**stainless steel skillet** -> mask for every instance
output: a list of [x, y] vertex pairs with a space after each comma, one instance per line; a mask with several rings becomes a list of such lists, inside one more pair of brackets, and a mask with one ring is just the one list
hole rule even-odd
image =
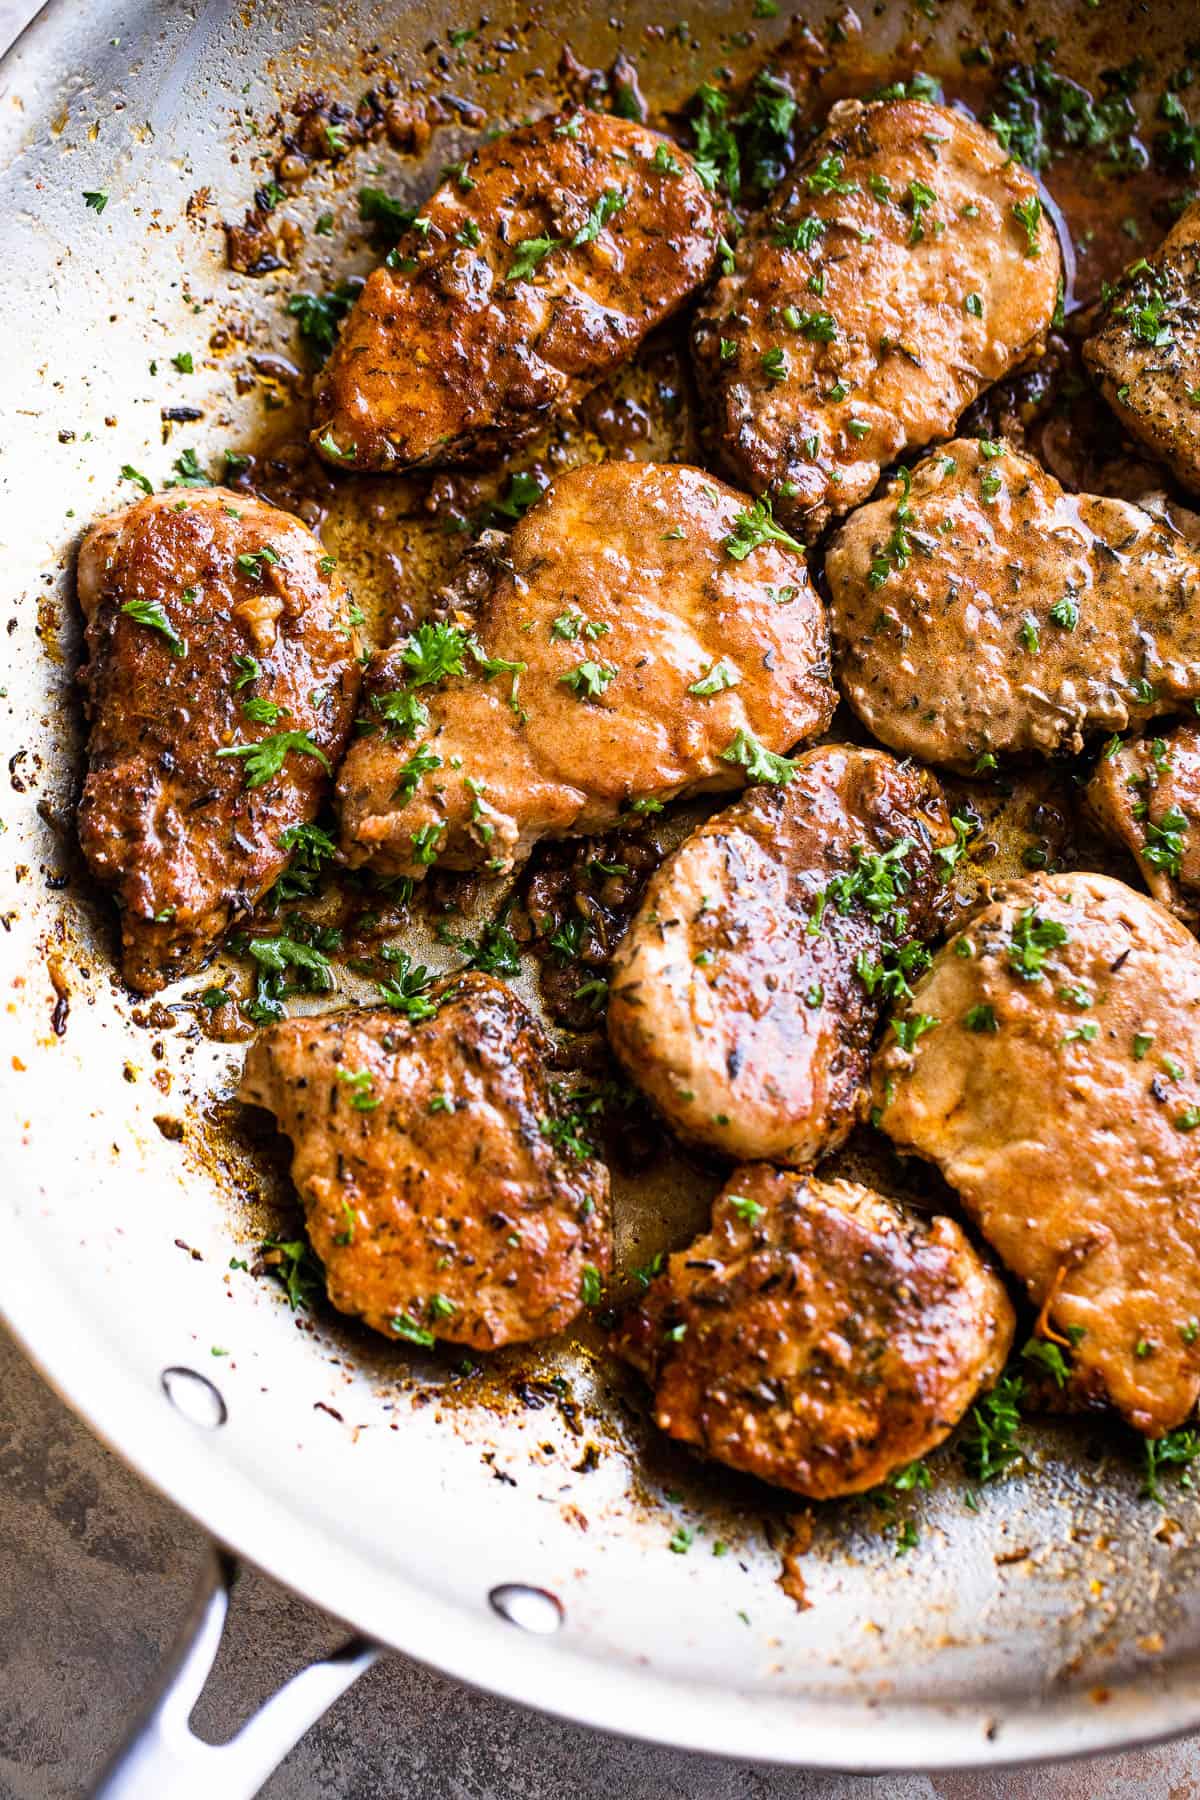
[[[237, 216], [266, 165], [255, 160], [280, 99], [319, 82], [356, 99], [383, 44], [395, 70], [510, 118], [548, 103], [562, 41], [599, 67], [624, 45], [651, 100], [679, 101], [716, 66], [749, 69], [787, 23], [708, 3], [691, 11], [685, 38], [646, 3], [625, 8], [618, 29], [578, 0], [536, 13], [501, 1], [482, 26], [475, 8], [312, 3], [60, 4], [49, 5], [0, 71], [0, 317], [5, 322], [0, 469], [6, 598], [1, 711], [8, 785], [0, 806], [4, 1082], [0, 1279], [6, 1315], [33, 1358], [92, 1427], [213, 1535], [369, 1637], [496, 1692], [614, 1731], [738, 1757], [868, 1770], [977, 1764], [1106, 1749], [1200, 1724], [1200, 1616], [1194, 1586], [1200, 1507], [1181, 1489], [1157, 1509], [1105, 1426], [1046, 1428], [1030, 1476], [990, 1491], [972, 1512], [951, 1467], [919, 1504], [920, 1545], [903, 1558], [869, 1505], [821, 1513], [804, 1563], [808, 1611], [778, 1586], [780, 1545], [797, 1530], [763, 1492], [697, 1470], [646, 1435], [613, 1377], [587, 1344], [550, 1346], [479, 1395], [444, 1362], [419, 1367], [326, 1314], [293, 1314], [276, 1288], [244, 1271], [276, 1203], [272, 1176], [227, 1107], [240, 1052], [202, 1037], [180, 997], [136, 1008], [114, 980], [110, 922], [71, 862], [70, 815], [79, 751], [69, 566], [77, 529], [120, 492], [126, 463], [160, 481], [186, 443], [208, 453], [262, 432], [266, 386], [238, 381], [252, 361], [289, 346], [282, 301], [305, 277], [284, 272], [258, 288], [226, 271], [220, 220]], [[1046, 6], [1037, 26], [1108, 60], [1180, 57], [1191, 8]], [[707, 1194], [688, 1170], [620, 1198], [627, 1261], [703, 1210]], [[942, 55], [1005, 25], [997, 9], [934, 7], [936, 18], [894, 7], [866, 21], [872, 48], [932, 34]], [[355, 1666], [355, 1654], [285, 1704], [284, 1730], [298, 1730]], [[284, 1746], [272, 1736], [254, 1766], [220, 1767], [227, 1792], [246, 1791]], [[455, 110], [427, 154], [426, 180], [453, 152]], [[167, 372], [188, 350], [196, 373]]]

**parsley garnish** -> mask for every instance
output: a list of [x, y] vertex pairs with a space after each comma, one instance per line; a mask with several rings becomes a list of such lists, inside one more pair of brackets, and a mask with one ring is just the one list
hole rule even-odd
[[348, 1100], [353, 1109], [362, 1112], [372, 1111], [380, 1105], [382, 1101], [372, 1093], [373, 1078], [370, 1071], [365, 1069], [354, 1072], [339, 1067], [336, 1078], [348, 1088]]
[[738, 685], [741, 679], [739, 672], [722, 659], [713, 664], [707, 673], [700, 679], [689, 685], [687, 692], [698, 697], [708, 697]]
[[[428, 710], [416, 695], [404, 688], [372, 696], [371, 708], [381, 716], [389, 737], [414, 739], [419, 731], [428, 728], [430, 717]], [[363, 721], [369, 726], [371, 721]]]
[[1013, 217], [1024, 228], [1026, 235], [1026, 249], [1025, 253], [1028, 258], [1037, 258], [1040, 254], [1039, 229], [1042, 212], [1042, 205], [1038, 196], [1030, 196], [1027, 200], [1014, 202], [1011, 209]]
[[153, 629], [162, 634], [173, 657], [181, 659], [187, 656], [187, 642], [179, 636], [170, 622], [160, 601], [136, 599], [122, 604], [120, 612], [142, 625]]
[[919, 1013], [903, 1019], [892, 1018], [891, 1024], [900, 1048], [906, 1052], [911, 1053], [920, 1037], [937, 1026], [940, 1022], [935, 1016]]
[[589, 660], [582, 663], [558, 678], [560, 682], [570, 687], [579, 700], [597, 700], [606, 690], [619, 672], [613, 665], [597, 663]]
[[1038, 1365], [1048, 1372], [1058, 1389], [1066, 1388], [1072, 1373], [1071, 1366], [1059, 1345], [1050, 1340], [1035, 1337], [1028, 1340], [1021, 1350], [1022, 1358]]
[[844, 180], [844, 159], [840, 154], [831, 153], [826, 155], [804, 179], [805, 185], [810, 193], [821, 195], [845, 195], [859, 191], [858, 183]]
[[352, 307], [364, 283], [357, 278], [339, 283], [335, 288], [323, 294], [297, 292], [288, 299], [286, 310], [288, 315], [296, 319], [301, 338], [318, 362], [324, 362], [336, 343], [340, 323]]
[[469, 648], [469, 635], [459, 627], [441, 623], [425, 622], [410, 635], [401, 653], [401, 661], [413, 672], [410, 678], [413, 686], [432, 685], [449, 676], [463, 675], [466, 671], [465, 658]]
[[317, 759], [329, 775], [333, 773], [325, 752], [315, 743], [307, 732], [295, 730], [275, 734], [252, 744], [235, 745], [216, 751], [218, 758], [244, 758], [245, 786], [250, 789], [262, 786], [279, 773], [289, 752], [308, 755]]
[[425, 744], [415, 751], [400, 769], [397, 784], [392, 799], [411, 800], [425, 774], [442, 766], [442, 759]]
[[1142, 859], [1153, 867], [1175, 878], [1180, 877], [1182, 857], [1184, 853], [1188, 826], [1188, 819], [1176, 805], [1163, 812], [1160, 822], [1156, 823], [1147, 818], [1145, 825], [1146, 842], [1141, 852]]
[[98, 214], [102, 214], [109, 201], [109, 193], [105, 190], [84, 190], [82, 196], [88, 210], [92, 210]]
[[1025, 1390], [1024, 1377], [1016, 1371], [1007, 1371], [1001, 1376], [994, 1389], [971, 1409], [968, 1429], [961, 1446], [968, 1469], [975, 1480], [984, 1483], [998, 1479], [1024, 1457], [1017, 1439], [1021, 1424], [1020, 1405]]
[[803, 252], [808, 252], [827, 231], [827, 223], [814, 215], [808, 215], [791, 225], [778, 219], [773, 226], [774, 241], [777, 246]]
[[273, 1236], [265, 1238], [262, 1246], [266, 1268], [284, 1287], [291, 1310], [305, 1309], [323, 1284], [323, 1271], [314, 1251], [304, 1239], [286, 1240]]
[[578, 247], [594, 241], [610, 218], [626, 205], [626, 195], [614, 189], [606, 189], [591, 208], [585, 223], [570, 240], [572, 247]]
[[543, 260], [562, 244], [562, 239], [550, 236], [542, 236], [524, 240], [514, 245], [515, 255], [505, 277], [506, 281], [528, 280]]
[[744, 767], [750, 781], [783, 786], [792, 779], [795, 772], [793, 764], [786, 758], [769, 751], [749, 732], [743, 729], [738, 731], [727, 748], [719, 753], [721, 759]]
[[804, 546], [774, 521], [769, 500], [759, 499], [735, 516], [733, 532], [725, 538], [723, 548], [736, 561], [744, 561], [753, 550], [768, 542], [778, 542], [799, 553], [804, 554]]
[[1012, 929], [1012, 940], [1009, 950], [1009, 965], [1022, 980], [1032, 982], [1041, 981], [1048, 953], [1068, 941], [1068, 930], [1057, 920], [1039, 918], [1035, 907], [1031, 906], [1019, 915]]
[[1164, 1506], [1166, 1502], [1159, 1481], [1160, 1470], [1169, 1467], [1181, 1468], [1185, 1471], [1180, 1478], [1180, 1486], [1190, 1487], [1192, 1483], [1187, 1470], [1200, 1454], [1200, 1432], [1191, 1427], [1180, 1427], [1156, 1439], [1147, 1438], [1143, 1439], [1144, 1477], [1143, 1493]]
[[729, 1205], [741, 1221], [756, 1226], [766, 1214], [767, 1208], [761, 1203], [740, 1195], [728, 1195], [727, 1200]]

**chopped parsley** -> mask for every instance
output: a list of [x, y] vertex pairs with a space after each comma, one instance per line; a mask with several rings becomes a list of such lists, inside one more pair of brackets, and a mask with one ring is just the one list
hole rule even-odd
[[341, 322], [352, 308], [363, 286], [362, 278], [351, 278], [322, 294], [299, 292], [289, 298], [286, 309], [288, 315], [296, 319], [301, 339], [317, 361], [323, 363], [331, 352], [337, 339]]
[[1034, 1337], [1027, 1341], [1020, 1353], [1022, 1358], [1039, 1366], [1051, 1376], [1056, 1387], [1061, 1389], [1066, 1387], [1071, 1377], [1072, 1369], [1060, 1346], [1048, 1339]]
[[805, 547], [774, 521], [769, 500], [759, 499], [735, 516], [733, 530], [724, 540], [724, 550], [735, 560], [744, 561], [753, 550], [768, 542], [778, 542], [803, 555]]
[[804, 183], [809, 193], [816, 195], [837, 195], [842, 196], [858, 192], [860, 188], [856, 182], [844, 179], [844, 160], [841, 154], [835, 152], [825, 155], [804, 179]]
[[965, 1028], [975, 1033], [995, 1033], [999, 1029], [994, 1009], [989, 1003], [980, 1003], [971, 1007], [962, 1018]]
[[389, 945], [383, 952], [384, 960], [390, 964], [394, 971], [389, 977], [377, 984], [379, 999], [415, 1024], [437, 1016], [438, 1004], [427, 996], [433, 978], [424, 965], [414, 965], [408, 952]]
[[714, 663], [705, 675], [688, 686], [688, 692], [697, 697], [709, 697], [739, 684], [741, 677], [738, 671], [723, 659]]
[[728, 1195], [727, 1202], [739, 1219], [750, 1225], [756, 1225], [765, 1217], [767, 1209], [763, 1204], [741, 1195]]
[[1161, 1471], [1169, 1467], [1181, 1469], [1180, 1485], [1187, 1488], [1192, 1485], [1188, 1469], [1200, 1454], [1200, 1431], [1192, 1427], [1180, 1427], [1156, 1439], [1147, 1438], [1143, 1439], [1143, 1493], [1162, 1505], [1166, 1504], [1159, 1479]]
[[110, 196], [106, 190], [84, 190], [82, 194], [87, 209], [102, 214], [109, 202]]
[[1188, 820], [1179, 807], [1173, 805], [1162, 814], [1160, 822], [1156, 823], [1147, 818], [1145, 824], [1146, 842], [1141, 851], [1142, 859], [1151, 866], [1175, 878], [1180, 876], [1188, 828]]
[[1073, 632], [1078, 624], [1079, 616], [1079, 606], [1073, 596], [1067, 595], [1055, 602], [1049, 610], [1049, 617], [1052, 623], [1069, 632]]
[[561, 684], [568, 685], [579, 700], [594, 700], [599, 698], [611, 684], [618, 672], [614, 665], [602, 664], [589, 660], [581, 663], [558, 678]]
[[827, 223], [814, 215], [807, 215], [798, 221], [790, 224], [777, 219], [773, 227], [773, 240], [777, 246], [801, 252], [808, 252], [827, 231]]
[[935, 1016], [919, 1013], [902, 1019], [894, 1017], [891, 1022], [892, 1028], [900, 1048], [906, 1052], [911, 1053], [920, 1037], [937, 1026], [941, 1022]]
[[508, 269], [505, 279], [510, 282], [521, 280], [529, 280], [540, 265], [553, 251], [561, 246], [563, 240], [552, 236], [540, 236], [524, 240], [516, 244], [514, 258]]
[[339, 1067], [336, 1078], [347, 1088], [349, 1103], [354, 1110], [364, 1112], [375, 1110], [382, 1102], [373, 1092], [373, 1079], [370, 1071], [366, 1069], [354, 1072]]
[[289, 752], [311, 756], [318, 760], [329, 775], [333, 772], [325, 753], [306, 732], [294, 730], [274, 734], [254, 743], [235, 745], [216, 751], [218, 758], [243, 758], [245, 786], [249, 789], [259, 788], [279, 774]]
[[180, 660], [187, 656], [187, 642], [176, 633], [160, 601], [136, 599], [123, 604], [120, 609], [122, 615], [129, 617], [137, 623], [159, 632], [164, 638], [172, 656]]
[[602, 1293], [602, 1281], [598, 1269], [590, 1263], [584, 1263], [581, 1267], [580, 1297], [585, 1305], [593, 1306], [599, 1303]]
[[751, 782], [779, 785], [787, 784], [795, 774], [794, 766], [787, 758], [768, 751], [751, 733], [743, 729], [738, 731], [727, 748], [719, 753], [721, 760], [743, 766]]
[[579, 247], [594, 241], [610, 218], [626, 205], [626, 196], [615, 189], [606, 189], [591, 208], [586, 221], [570, 240], [571, 247]]
[[283, 1000], [289, 991], [285, 981], [289, 970], [296, 975], [300, 991], [329, 992], [335, 988], [333, 968], [326, 954], [316, 946], [285, 934], [248, 941], [245, 946], [255, 965], [256, 987], [253, 997], [243, 1002], [241, 1011], [255, 1024], [265, 1024], [284, 1015]]
[[1028, 259], [1040, 256], [1039, 230], [1042, 213], [1042, 202], [1036, 195], [1012, 204], [1011, 211], [1014, 218], [1024, 229], [1026, 236], [1026, 246], [1025, 253]]
[[1009, 966], [1023, 981], [1034, 982], [1042, 980], [1048, 953], [1068, 941], [1068, 930], [1057, 920], [1040, 918], [1034, 906], [1024, 909], [1013, 925], [1009, 950]]
[[971, 1409], [968, 1426], [961, 1445], [962, 1454], [973, 1479], [981, 1483], [992, 1482], [1005, 1474], [1024, 1457], [1018, 1439], [1021, 1423], [1020, 1406], [1025, 1390], [1024, 1378], [1018, 1371], [1006, 1371], [991, 1391]]
[[308, 1242], [302, 1239], [288, 1240], [269, 1235], [262, 1243], [263, 1260], [268, 1270], [284, 1288], [291, 1310], [306, 1309], [323, 1285], [323, 1272], [320, 1263]]
[[442, 623], [424, 622], [410, 635], [401, 653], [401, 660], [412, 673], [409, 678], [413, 686], [433, 685], [448, 676], [464, 675], [466, 671], [465, 658], [469, 649], [469, 635], [459, 627]]

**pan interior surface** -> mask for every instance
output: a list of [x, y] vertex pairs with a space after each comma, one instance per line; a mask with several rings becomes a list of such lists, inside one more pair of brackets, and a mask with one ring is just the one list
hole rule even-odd
[[[499, 1358], [485, 1375], [452, 1354], [413, 1359], [321, 1308], [293, 1310], [281, 1286], [252, 1272], [262, 1240], [292, 1218], [278, 1145], [252, 1137], [232, 1100], [242, 1052], [200, 1032], [190, 981], [155, 1002], [135, 1001], [116, 979], [111, 911], [82, 876], [71, 825], [82, 747], [74, 678], [80, 642], [69, 571], [87, 520], [136, 493], [123, 468], [163, 481], [188, 445], [203, 463], [274, 428], [289, 406], [290, 293], [322, 283], [322, 236], [311, 235], [290, 266], [253, 281], [226, 268], [224, 221], [239, 219], [279, 149], [270, 121], [296, 95], [322, 87], [353, 102], [383, 68], [456, 100], [420, 160], [367, 143], [346, 171], [328, 170], [288, 208], [309, 218], [371, 180], [424, 193], [478, 120], [505, 125], [553, 103], [564, 42], [584, 66], [605, 69], [623, 48], [652, 109], [677, 107], [718, 68], [750, 74], [792, 23], [769, 9], [704, 4], [682, 30], [643, 0], [610, 20], [578, 0], [542, 12], [499, 1], [485, 20], [447, 6], [267, 0], [245, 7], [59, 2], [43, 13], [2, 67], [0, 308], [8, 344], [0, 470], [9, 600], [1, 713], [9, 787], [0, 810], [4, 979], [3, 1300], [14, 1330], [59, 1390], [129, 1462], [225, 1542], [362, 1631], [478, 1685], [610, 1730], [734, 1756], [868, 1770], [973, 1764], [1099, 1750], [1200, 1724], [1199, 1502], [1177, 1485], [1158, 1506], [1111, 1422], [1072, 1421], [1032, 1428], [1029, 1472], [976, 1496], [946, 1453], [931, 1492], [816, 1509], [701, 1466], [652, 1432], [634, 1384], [600, 1354], [598, 1333]], [[702, 1220], [720, 1177], [681, 1160], [617, 1185], [620, 1266], [643, 1264]], [[1112, 63], [1181, 59], [1187, 8], [1044, 6], [1036, 30]], [[1019, 13], [951, 5], [864, 17], [865, 51], [885, 70], [900, 47], [960, 65], [963, 46], [1029, 28]], [[374, 483], [358, 524], [332, 519], [365, 590], [379, 577], [369, 544], [389, 505]], [[445, 944], [414, 927], [414, 954], [446, 964]], [[835, 17], [814, 6], [803, 14], [827, 42]]]

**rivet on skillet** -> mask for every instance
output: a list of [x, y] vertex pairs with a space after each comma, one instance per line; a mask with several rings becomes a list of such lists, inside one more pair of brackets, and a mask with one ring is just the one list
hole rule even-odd
[[159, 1380], [165, 1395], [180, 1412], [193, 1423], [209, 1429], [216, 1429], [226, 1422], [228, 1415], [226, 1404], [220, 1392], [208, 1378], [186, 1367], [174, 1366], [163, 1370]]
[[499, 1585], [490, 1591], [489, 1600], [493, 1610], [508, 1622], [524, 1630], [539, 1635], [551, 1635], [558, 1630], [564, 1619], [563, 1607], [557, 1597], [545, 1589], [515, 1583]]

